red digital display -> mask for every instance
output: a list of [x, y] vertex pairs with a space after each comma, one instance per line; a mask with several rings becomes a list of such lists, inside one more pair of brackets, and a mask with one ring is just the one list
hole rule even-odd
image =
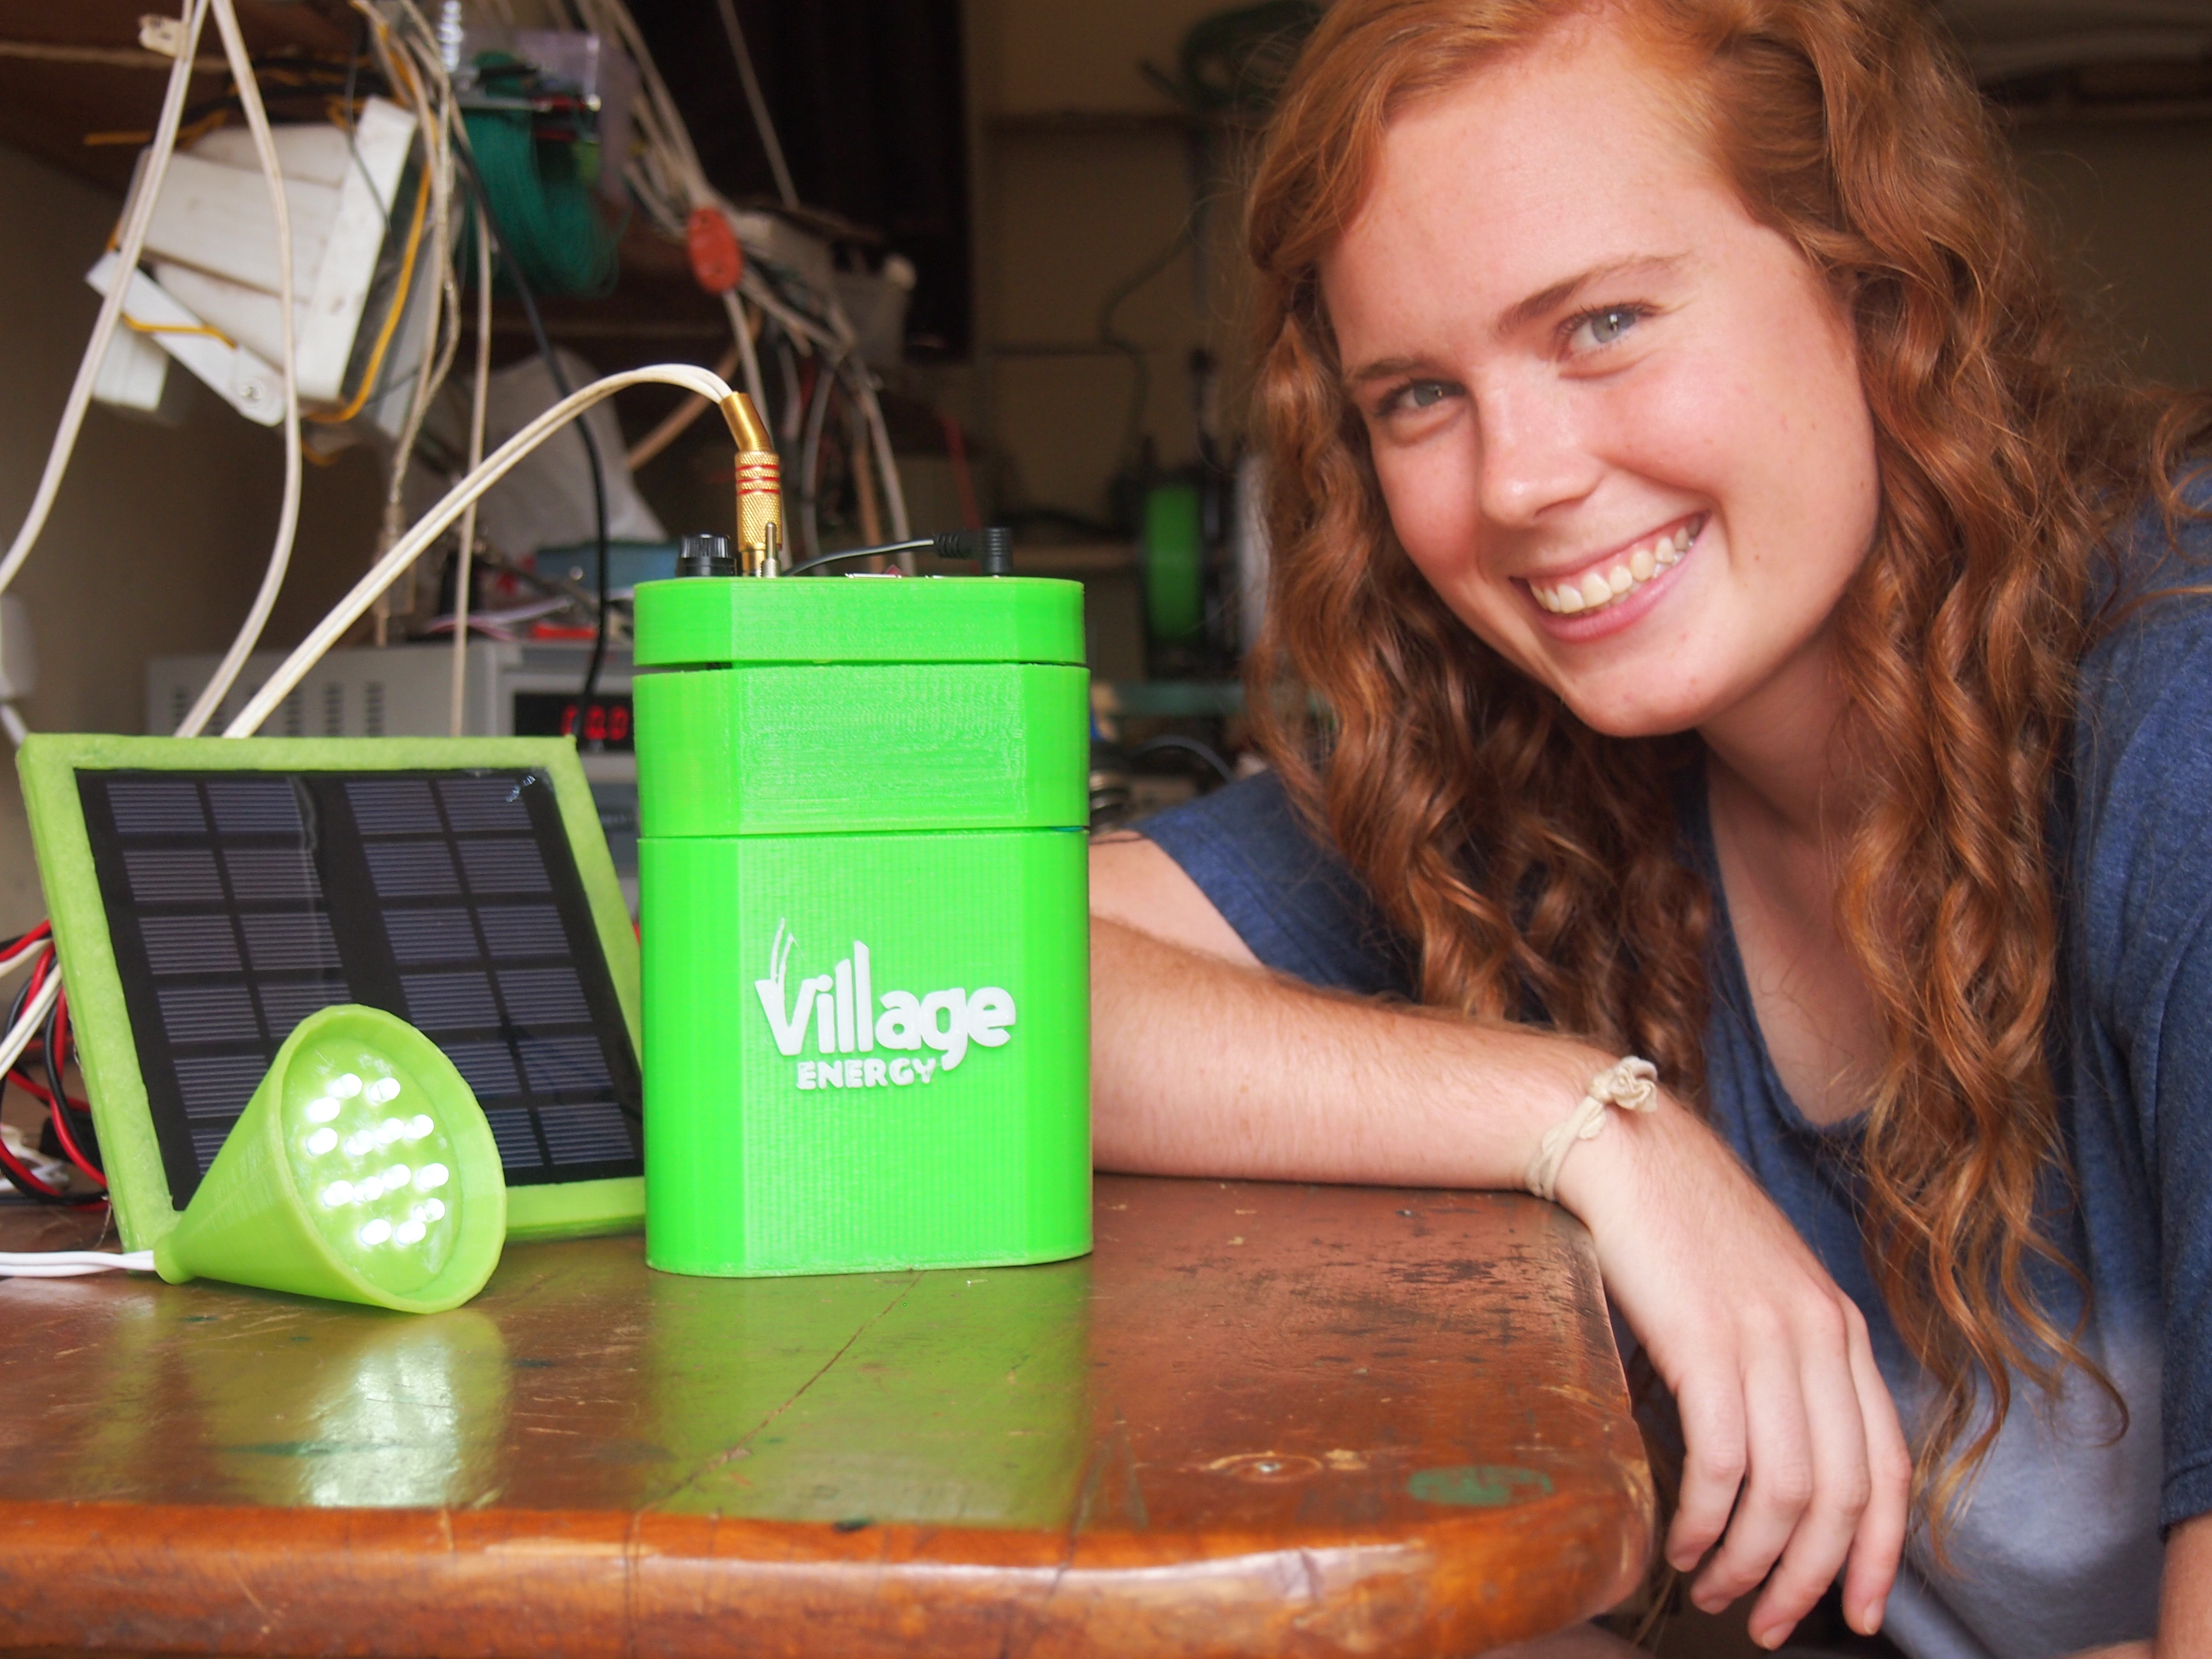
[[556, 693], [517, 692], [514, 700], [514, 732], [518, 736], [559, 735], [574, 738], [580, 734], [585, 742], [604, 748], [627, 750], [635, 749], [632, 701], [627, 693], [593, 698], [587, 707], [580, 697]]

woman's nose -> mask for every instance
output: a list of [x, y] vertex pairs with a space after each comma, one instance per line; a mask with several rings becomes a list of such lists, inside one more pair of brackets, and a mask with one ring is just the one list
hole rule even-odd
[[1518, 526], [1532, 526], [1553, 508], [1582, 499], [1595, 488], [1602, 468], [1587, 441], [1567, 389], [1553, 385], [1513, 384], [1488, 386], [1477, 393], [1480, 507], [1484, 517], [1497, 524]]

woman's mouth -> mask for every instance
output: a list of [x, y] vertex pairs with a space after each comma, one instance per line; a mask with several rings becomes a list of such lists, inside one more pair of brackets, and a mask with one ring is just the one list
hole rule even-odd
[[1526, 583], [1533, 598], [1542, 609], [1555, 615], [1571, 616], [1601, 611], [1619, 604], [1680, 561], [1705, 526], [1705, 516], [1701, 515], [1639, 542], [1575, 578], [1548, 581], [1531, 580]]

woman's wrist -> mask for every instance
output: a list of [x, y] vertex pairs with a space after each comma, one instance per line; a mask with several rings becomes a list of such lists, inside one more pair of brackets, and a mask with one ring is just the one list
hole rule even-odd
[[1653, 1109], [1634, 1112], [1609, 1110], [1605, 1129], [1589, 1140], [1579, 1143], [1557, 1174], [1554, 1200], [1595, 1231], [1610, 1208], [1630, 1193], [1655, 1179], [1669, 1151], [1680, 1149], [1684, 1133], [1703, 1134], [1702, 1127], [1663, 1089]]

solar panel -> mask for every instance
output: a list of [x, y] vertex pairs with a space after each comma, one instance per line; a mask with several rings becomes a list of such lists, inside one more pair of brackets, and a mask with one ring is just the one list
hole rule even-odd
[[[520, 1231], [565, 1230], [633, 1218], [641, 1198], [641, 1095], [634, 1027], [635, 951], [581, 772], [565, 743], [252, 740], [249, 744], [43, 738], [24, 753], [27, 788], [103, 1146], [114, 1146], [118, 1097], [143, 1096], [148, 1157], [159, 1164], [164, 1216], [151, 1218], [155, 1237], [184, 1209], [285, 1037], [310, 1012], [337, 1003], [365, 1003], [407, 1019], [445, 1051], [477, 1093], [498, 1143]], [[55, 898], [77, 852], [88, 861], [97, 904]], [[444, 748], [501, 763], [377, 765]], [[119, 1208], [150, 1209], [126, 1170], [111, 1170]], [[102, 989], [115, 993], [127, 1031], [102, 1030]], [[86, 949], [95, 913], [106, 949]], [[592, 1194], [582, 1206], [559, 1203], [559, 1191]]]

